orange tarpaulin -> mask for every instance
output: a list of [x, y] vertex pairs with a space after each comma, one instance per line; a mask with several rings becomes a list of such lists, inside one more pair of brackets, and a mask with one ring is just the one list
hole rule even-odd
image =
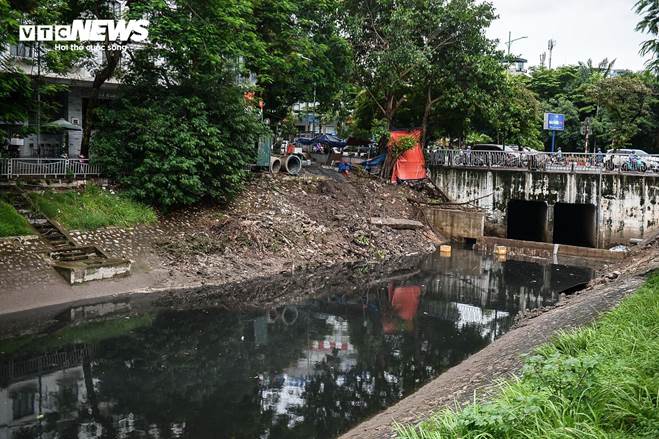
[[389, 151], [398, 139], [405, 136], [413, 136], [417, 141], [416, 145], [411, 149], [403, 153], [398, 159], [394, 166], [392, 174], [392, 182], [395, 183], [399, 180], [420, 180], [426, 178], [426, 170], [424, 154], [420, 144], [421, 132], [420, 128], [410, 131], [404, 130], [392, 131], [388, 147]]
[[383, 330], [387, 334], [392, 334], [401, 331], [412, 332], [414, 328], [414, 319], [417, 315], [421, 294], [421, 287], [417, 285], [395, 287], [393, 281], [388, 284], [388, 294], [394, 316], [386, 312], [382, 319]]
[[421, 287], [417, 285], [394, 287], [390, 282], [388, 289], [389, 298], [393, 309], [400, 318], [407, 321], [414, 319], [417, 313], [421, 294]]

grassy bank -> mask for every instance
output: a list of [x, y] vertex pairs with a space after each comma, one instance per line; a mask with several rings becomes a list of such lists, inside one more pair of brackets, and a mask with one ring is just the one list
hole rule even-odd
[[472, 404], [459, 411], [448, 410], [440, 413], [421, 424], [417, 429], [410, 427], [399, 429], [399, 437], [407, 439], [458, 438], [659, 438], [659, 275], [655, 275], [635, 294], [627, 299], [616, 309], [605, 315], [592, 326], [563, 334], [554, 341], [541, 347], [527, 359], [520, 379], [503, 385], [501, 393], [492, 401]]
[[36, 193], [31, 194], [33, 201], [44, 214], [60, 223], [68, 229], [91, 230], [107, 226], [114, 226], [125, 227], [145, 223], [150, 223], [156, 221], [156, 215], [153, 209], [119, 194], [114, 194], [97, 186], [89, 185], [82, 191], [76, 191], [58, 192], [50, 191], [42, 194]]
[[14, 207], [5, 202], [0, 199], [0, 237], [30, 235], [35, 233], [30, 226], [26, 219], [15, 210]]

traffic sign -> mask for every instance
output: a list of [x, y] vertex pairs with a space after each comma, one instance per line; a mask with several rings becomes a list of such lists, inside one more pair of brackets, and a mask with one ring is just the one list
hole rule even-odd
[[563, 131], [565, 128], [565, 114], [549, 113], [544, 113], [544, 129], [546, 130], [559, 131]]

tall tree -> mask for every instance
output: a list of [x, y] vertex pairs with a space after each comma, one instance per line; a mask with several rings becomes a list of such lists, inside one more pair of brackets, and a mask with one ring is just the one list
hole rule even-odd
[[247, 65], [256, 76], [257, 86], [266, 105], [266, 115], [276, 121], [282, 120], [288, 113], [292, 104], [301, 101], [311, 102], [315, 98], [325, 110], [339, 103], [338, 97], [347, 83], [351, 64], [350, 49], [337, 24], [337, 17], [340, 6], [340, 0], [313, 1], [309, 0], [253, 0], [254, 6], [253, 20], [255, 29], [263, 45], [263, 50], [250, 52], [246, 55]]
[[541, 137], [542, 117], [542, 111], [540, 102], [532, 91], [527, 88], [522, 78], [506, 74], [506, 79], [495, 100], [489, 108], [489, 120], [498, 143], [525, 146], [537, 149], [542, 147]]
[[421, 33], [424, 55], [424, 62], [419, 69], [419, 89], [424, 95], [423, 111], [421, 120], [422, 134], [422, 144], [426, 142], [429, 120], [437, 107], [462, 115], [459, 131], [461, 135], [465, 134], [467, 122], [476, 104], [475, 99], [485, 100], [483, 91], [491, 88], [492, 82], [502, 77], [501, 59], [495, 51], [495, 43], [486, 37], [485, 30], [495, 17], [494, 10], [490, 3], [478, 3], [472, 0], [433, 0], [423, 3], [424, 7], [419, 9], [417, 20]]
[[420, 38], [417, 6], [422, 3], [412, 0], [346, 0], [344, 4], [343, 23], [349, 41], [353, 49], [355, 68], [355, 83], [364, 89], [373, 102], [380, 116], [385, 119], [389, 128], [393, 128], [394, 118], [398, 110], [413, 88], [415, 74], [424, 61], [424, 48]]
[[621, 147], [630, 145], [632, 138], [639, 132], [644, 121], [650, 114], [650, 107], [654, 99], [652, 91], [641, 79], [631, 76], [624, 76], [615, 78], [607, 78], [592, 86], [589, 91], [591, 98], [602, 104], [603, 112], [599, 121], [600, 126], [606, 125], [608, 139], [613, 147]]
[[245, 169], [254, 156], [254, 145], [262, 129], [256, 109], [244, 100], [240, 77], [246, 73], [241, 62], [250, 50], [261, 50], [250, 19], [254, 13], [250, 4], [241, 0], [210, 0], [193, 4], [186, 0], [165, 2], [153, 0], [133, 5], [133, 11], [151, 20], [148, 44], [130, 51], [130, 62], [126, 65], [122, 98], [109, 110], [102, 113], [100, 129], [93, 139], [92, 150], [110, 175], [114, 176], [136, 197], [167, 208], [194, 203], [204, 197], [225, 200], [235, 194], [245, 176]]
[[[98, 106], [101, 89], [116, 73], [122, 56], [121, 43], [117, 41], [111, 41], [107, 39], [99, 44], [102, 54], [100, 61], [93, 52], [87, 52], [82, 64], [93, 74], [92, 91], [87, 103], [83, 117], [83, 131], [81, 143], [81, 154], [88, 157], [91, 136], [95, 126], [95, 113]], [[72, 20], [82, 17], [86, 17], [98, 19], [111, 19], [116, 20], [127, 16], [126, 11], [122, 11], [116, 7], [118, 3], [102, 0], [78, 0], [72, 3], [68, 14]], [[125, 4], [128, 9], [134, 0], [129, 0]]]
[[647, 65], [648, 69], [652, 70], [659, 75], [659, 0], [638, 0], [635, 5], [636, 11], [642, 17], [636, 28], [637, 31], [648, 33], [651, 38], [643, 43], [640, 51], [642, 55], [650, 55], [651, 57]]

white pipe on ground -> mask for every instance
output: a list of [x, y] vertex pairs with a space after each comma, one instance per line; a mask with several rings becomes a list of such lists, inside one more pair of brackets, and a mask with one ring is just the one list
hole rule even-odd
[[275, 174], [279, 172], [280, 172], [282, 164], [281, 165], [281, 160], [277, 157], [271, 157], [270, 160], [270, 166], [269, 168], [271, 173]]
[[291, 175], [298, 175], [302, 168], [302, 161], [298, 156], [294, 155], [290, 155], [285, 158], [283, 162], [282, 171], [284, 171]]

